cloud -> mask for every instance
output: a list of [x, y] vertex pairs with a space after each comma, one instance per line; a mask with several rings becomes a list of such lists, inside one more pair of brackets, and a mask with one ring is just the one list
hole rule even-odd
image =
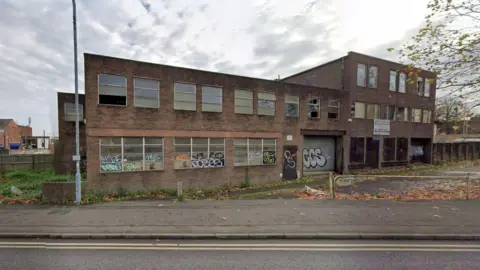
[[[386, 57], [385, 48], [396, 42], [393, 38], [380, 42], [362, 37], [357, 22], [367, 19], [359, 16], [381, 12], [374, 9], [382, 0], [372, 0], [376, 4], [352, 6], [352, 2], [347, 0], [299, 0], [295, 1], [265, 0], [228, 1], [220, 0], [162, 0], [158, 1], [144, 0], [82, 0], [77, 3], [79, 89], [82, 94], [84, 86], [83, 52], [106, 55], [248, 76], [273, 79], [280, 75], [284, 77], [343, 55], [360, 41], [365, 51], [381, 57]], [[0, 4], [0, 82], [0, 118], [12, 117], [24, 124], [32, 116], [34, 134], [42, 134], [44, 129], [49, 135], [56, 134], [57, 126], [56, 91], [74, 92], [72, 8], [70, 1], [44, 0], [31, 1], [2, 0]], [[380, 25], [370, 30], [381, 38], [392, 29]], [[402, 21], [405, 12], [398, 11], [398, 16], [394, 14], [389, 15], [393, 21]], [[408, 3], [395, 6], [396, 10], [409, 10]], [[397, 28], [395, 37], [402, 36], [405, 30], [401, 31]], [[409, 20], [407, 29], [415, 27]], [[349, 18], [355, 18], [354, 24], [350, 24]], [[414, 0], [404, 0], [412, 4]], [[349, 8], [355, 12], [348, 13]]]

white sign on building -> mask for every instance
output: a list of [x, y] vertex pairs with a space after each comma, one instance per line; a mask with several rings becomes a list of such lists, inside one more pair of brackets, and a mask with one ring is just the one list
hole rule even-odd
[[390, 135], [390, 120], [378, 119], [374, 119], [373, 131], [373, 135]]

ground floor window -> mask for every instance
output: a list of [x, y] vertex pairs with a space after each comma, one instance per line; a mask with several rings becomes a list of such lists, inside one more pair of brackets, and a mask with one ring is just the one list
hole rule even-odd
[[365, 148], [365, 138], [353, 137], [351, 138], [350, 147], [350, 163], [355, 164], [364, 164]]
[[408, 138], [397, 138], [396, 141], [397, 139], [396, 157], [397, 161], [407, 161], [408, 159]]
[[102, 137], [100, 140], [100, 171], [103, 172], [139, 171], [150, 170], [164, 170], [163, 151], [163, 138], [157, 137]]
[[395, 158], [396, 152], [396, 139], [394, 138], [384, 138], [383, 143], [384, 143], [383, 148], [384, 161], [394, 161], [397, 159]]
[[234, 138], [234, 166], [243, 166], [266, 165], [271, 165], [276, 164], [276, 139], [270, 139], [238, 138]]
[[175, 158], [174, 168], [177, 169], [200, 168], [212, 168], [225, 167], [225, 138], [195, 138], [181, 137], [179, 138], [174, 138]]

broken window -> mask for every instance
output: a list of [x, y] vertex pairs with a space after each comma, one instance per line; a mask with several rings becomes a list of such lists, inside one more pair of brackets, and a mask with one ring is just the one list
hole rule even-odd
[[328, 118], [331, 119], [337, 119], [339, 118], [340, 110], [340, 102], [337, 100], [329, 100], [328, 105]]
[[312, 118], [310, 119], [316, 118], [320, 118], [320, 98], [310, 98], [308, 101], [308, 118]]
[[123, 76], [100, 74], [98, 77], [98, 86], [99, 100], [99, 104], [110, 105], [120, 105], [127, 106], [127, 78]]
[[290, 117], [298, 117], [299, 115], [299, 96], [285, 95], [285, 116]]

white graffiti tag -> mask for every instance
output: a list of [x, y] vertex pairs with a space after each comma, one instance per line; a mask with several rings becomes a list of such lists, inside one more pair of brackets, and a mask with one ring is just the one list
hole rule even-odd
[[323, 155], [321, 149], [317, 148], [314, 149], [312, 148], [308, 149], [303, 149], [303, 166], [307, 168], [312, 168], [323, 167], [326, 165], [327, 161], [326, 157]]
[[285, 150], [284, 155], [285, 160], [284, 163], [285, 168], [292, 168], [290, 169], [296, 168], [296, 164], [295, 160], [292, 155], [290, 151], [289, 150]]

